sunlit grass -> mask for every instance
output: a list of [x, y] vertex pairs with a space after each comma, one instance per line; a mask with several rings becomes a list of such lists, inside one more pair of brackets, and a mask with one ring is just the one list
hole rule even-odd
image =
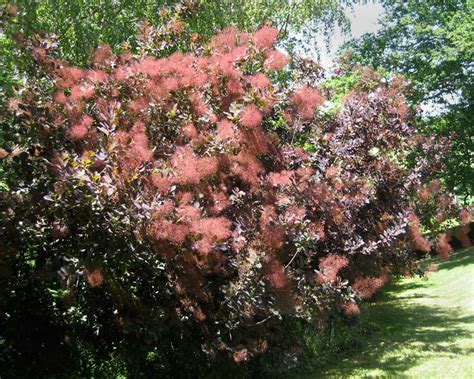
[[416, 278], [406, 279], [390, 286], [385, 294], [367, 308], [368, 318], [374, 322], [375, 332], [365, 337], [356, 350], [347, 350], [326, 367], [309, 376], [315, 378], [326, 377], [349, 378], [392, 377], [425, 378], [474, 378], [474, 247], [454, 254], [449, 262], [439, 262], [439, 271], [430, 274], [428, 278]]

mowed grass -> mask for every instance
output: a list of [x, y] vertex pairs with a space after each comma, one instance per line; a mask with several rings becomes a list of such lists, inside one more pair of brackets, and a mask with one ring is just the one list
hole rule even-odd
[[309, 376], [313, 378], [333, 377], [338, 378], [366, 378], [379, 377], [447, 379], [458, 378], [474, 378], [474, 247], [452, 254], [449, 262], [439, 262], [439, 271], [429, 274], [428, 278], [417, 278], [405, 279], [390, 286], [379, 299], [366, 308], [367, 318], [374, 323], [374, 332], [360, 340], [358, 349], [350, 349], [341, 354], [333, 363]]

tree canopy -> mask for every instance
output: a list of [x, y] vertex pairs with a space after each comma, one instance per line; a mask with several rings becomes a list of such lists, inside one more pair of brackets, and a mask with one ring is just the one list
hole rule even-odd
[[[58, 35], [63, 56], [73, 63], [83, 65], [87, 62], [91, 52], [101, 43], [106, 43], [116, 50], [120, 45], [128, 43], [133, 46], [137, 43], [134, 38], [141, 21], [146, 20], [153, 25], [159, 24], [163, 17], [182, 18], [191, 31], [197, 32], [204, 37], [209, 37], [219, 30], [229, 25], [238, 26], [241, 30], [254, 31], [264, 20], [285, 31], [290, 28], [296, 30], [309, 25], [329, 34], [336, 25], [346, 30], [350, 24], [345, 14], [345, 9], [358, 1], [352, 0], [321, 0], [299, 1], [277, 0], [224, 0], [220, 1], [210, 0], [98, 0], [94, 1], [74, 0], [69, 1], [49, 0], [34, 1], [30, 0], [19, 0], [14, 3], [16, 14], [15, 23], [10, 23], [9, 27], [28, 36], [40, 30]], [[171, 10], [172, 15], [166, 14]]]
[[412, 81], [414, 90], [411, 95], [412, 104], [422, 103], [427, 111], [425, 119], [430, 128], [442, 134], [455, 133], [452, 152], [445, 158], [448, 168], [443, 177], [448, 186], [466, 200], [473, 191], [473, 163], [472, 159], [473, 143], [473, 115], [474, 31], [473, 1], [430, 1], [398, 0], [384, 2], [385, 15], [381, 22], [381, 29], [375, 33], [366, 34], [359, 39], [351, 42], [348, 46], [353, 52], [354, 61], [363, 65], [367, 64], [393, 72], [399, 72]]

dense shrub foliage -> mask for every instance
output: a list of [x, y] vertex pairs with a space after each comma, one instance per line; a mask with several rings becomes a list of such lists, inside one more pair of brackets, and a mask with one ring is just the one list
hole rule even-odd
[[[182, 373], [205, 367], [207, 361], [243, 362], [282, 346], [288, 355], [296, 352], [281, 329], [290, 319], [323, 328], [329, 315], [338, 312], [352, 318], [358, 311], [357, 301], [370, 297], [394, 275], [421, 273], [418, 257], [434, 248], [444, 257], [450, 253], [446, 234], [428, 241], [422, 231], [440, 229], [443, 221], [458, 211], [434, 177], [448, 142], [418, 134], [405, 101], [406, 84], [401, 77], [387, 82], [369, 69], [363, 73], [360, 88], [346, 95], [335, 114], [324, 112], [332, 94], [319, 92], [309, 63], [295, 59], [293, 72], [287, 68], [291, 58], [274, 47], [279, 31], [266, 25], [252, 35], [228, 27], [203, 46], [196, 40], [191, 53], [164, 54], [151, 26], [143, 32], [140, 52], [114, 55], [108, 46], [100, 46], [87, 69], [71, 66], [54, 55], [54, 40], [43, 37], [30, 45], [37, 73], [9, 104], [9, 141], [1, 151], [3, 168], [16, 176], [6, 176], [8, 189], [1, 196], [1, 303], [8, 311], [0, 319], [4, 347], [15, 362], [30, 362], [29, 367], [48, 371], [67, 367], [78, 348], [99, 357], [122, 356], [125, 363], [139, 372], [169, 373], [178, 366]], [[463, 210], [462, 223], [469, 224], [470, 214]]]

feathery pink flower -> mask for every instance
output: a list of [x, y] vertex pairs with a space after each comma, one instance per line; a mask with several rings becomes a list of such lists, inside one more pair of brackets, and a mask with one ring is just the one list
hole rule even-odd
[[101, 270], [97, 269], [96, 269], [92, 271], [87, 271], [86, 274], [87, 281], [91, 287], [95, 287], [99, 286], [103, 283], [104, 279]]
[[82, 139], [88, 134], [90, 126], [92, 125], [93, 121], [91, 117], [87, 115], [82, 115], [79, 120], [69, 128], [67, 133], [72, 140], [78, 140]]
[[95, 90], [94, 86], [88, 83], [79, 83], [81, 84], [74, 85], [71, 90], [70, 98], [74, 101], [81, 99], [88, 99], [92, 98], [95, 94]]
[[319, 265], [320, 273], [318, 276], [318, 280], [321, 282], [333, 282], [336, 280], [338, 272], [344, 267], [348, 265], [349, 261], [347, 257], [340, 256], [335, 254], [331, 254], [321, 259]]
[[233, 157], [231, 168], [231, 171], [245, 182], [249, 184], [253, 190], [257, 189], [260, 183], [259, 174], [264, 171], [264, 167], [254, 154], [249, 153], [247, 150], [242, 150], [237, 156]]
[[449, 241], [451, 237], [446, 233], [440, 233], [442, 234], [438, 235], [436, 246], [436, 251], [439, 257], [443, 260], [448, 260], [449, 256], [453, 249], [449, 243]]
[[210, 176], [216, 173], [218, 168], [218, 160], [214, 157], [196, 157], [193, 152], [189, 147], [178, 148], [173, 156], [172, 163], [175, 168], [176, 176], [173, 178], [174, 182], [181, 184], [198, 184], [200, 180]]
[[152, 184], [162, 192], [164, 193], [168, 192], [171, 182], [169, 178], [159, 173], [153, 173], [151, 177]]
[[349, 302], [342, 304], [341, 307], [342, 312], [347, 316], [351, 316], [359, 314], [360, 312], [359, 306], [354, 302]]
[[141, 97], [137, 99], [130, 102], [129, 101], [128, 108], [134, 112], [139, 112], [146, 109], [149, 105], [149, 103], [148, 99], [144, 97]]
[[193, 107], [193, 110], [196, 116], [201, 116], [209, 112], [209, 108], [205, 101], [201, 95], [195, 92], [193, 92], [193, 93], [189, 95], [189, 98], [191, 103]]
[[282, 186], [290, 184], [294, 174], [292, 171], [282, 170], [284, 171], [277, 172], [273, 172], [268, 175], [268, 179], [271, 184], [276, 187], [277, 186]]
[[375, 293], [387, 283], [388, 278], [385, 274], [379, 277], [365, 277], [357, 278], [352, 287], [356, 293], [358, 293], [360, 297], [364, 299], [368, 299], [372, 297]]
[[226, 141], [234, 138], [235, 137], [235, 133], [234, 129], [235, 125], [230, 121], [226, 119], [224, 119], [218, 123], [216, 131], [217, 138], [222, 141]]
[[94, 63], [102, 65], [102, 64], [106, 64], [111, 60], [114, 58], [113, 52], [112, 52], [111, 48], [107, 45], [100, 45], [94, 53], [93, 57], [93, 61]]
[[408, 235], [411, 241], [411, 245], [412, 249], [421, 251], [427, 253], [431, 251], [432, 245], [422, 234], [420, 228], [419, 221], [415, 221], [409, 226], [408, 231]]
[[274, 289], [284, 289], [288, 285], [288, 281], [285, 272], [284, 267], [277, 259], [273, 259], [266, 265], [267, 278]]
[[249, 80], [252, 85], [253, 86], [261, 90], [265, 89], [266, 87], [270, 86], [271, 82], [270, 81], [266, 75], [262, 73], [257, 73], [248, 77]]
[[267, 26], [264, 26], [254, 33], [253, 39], [258, 47], [261, 48], [270, 48], [275, 44], [279, 31], [275, 28]]
[[64, 105], [66, 104], [68, 100], [67, 97], [63, 91], [58, 91], [60, 92], [56, 92], [53, 97], [53, 100], [58, 103]]
[[471, 221], [471, 215], [469, 211], [465, 209], [462, 209], [459, 213], [459, 218], [462, 224], [465, 225], [469, 224]]
[[190, 139], [194, 139], [198, 137], [198, 132], [195, 126], [191, 123], [190, 123], [183, 127], [182, 131], [185, 136]]
[[266, 59], [264, 63], [264, 68], [267, 70], [280, 70], [290, 62], [290, 60], [289, 56], [277, 50], [271, 50], [266, 53]]
[[211, 44], [216, 52], [227, 53], [232, 49], [237, 46], [237, 38], [239, 31], [235, 27], [231, 26], [224, 29], [219, 33], [211, 39]]
[[229, 93], [230, 94], [234, 96], [239, 96], [243, 94], [244, 92], [239, 80], [237, 79], [231, 79], [229, 80], [228, 80], [226, 85]]
[[185, 224], [178, 224], [163, 217], [157, 214], [153, 219], [148, 228], [148, 232], [152, 237], [158, 241], [166, 241], [176, 245], [179, 245], [183, 243], [190, 232], [189, 226]]
[[258, 126], [262, 123], [262, 115], [260, 111], [256, 105], [255, 104], [251, 104], [246, 106], [242, 112], [240, 119], [240, 123], [244, 126], [248, 128], [254, 128]]
[[88, 70], [87, 73], [87, 77], [91, 82], [96, 83], [96, 84], [105, 82], [107, 79], [107, 75], [104, 71], [100, 70]]
[[316, 107], [322, 105], [324, 102], [324, 98], [317, 89], [306, 86], [302, 86], [293, 94], [292, 98], [294, 106], [299, 116], [304, 120], [308, 120], [314, 117]]

